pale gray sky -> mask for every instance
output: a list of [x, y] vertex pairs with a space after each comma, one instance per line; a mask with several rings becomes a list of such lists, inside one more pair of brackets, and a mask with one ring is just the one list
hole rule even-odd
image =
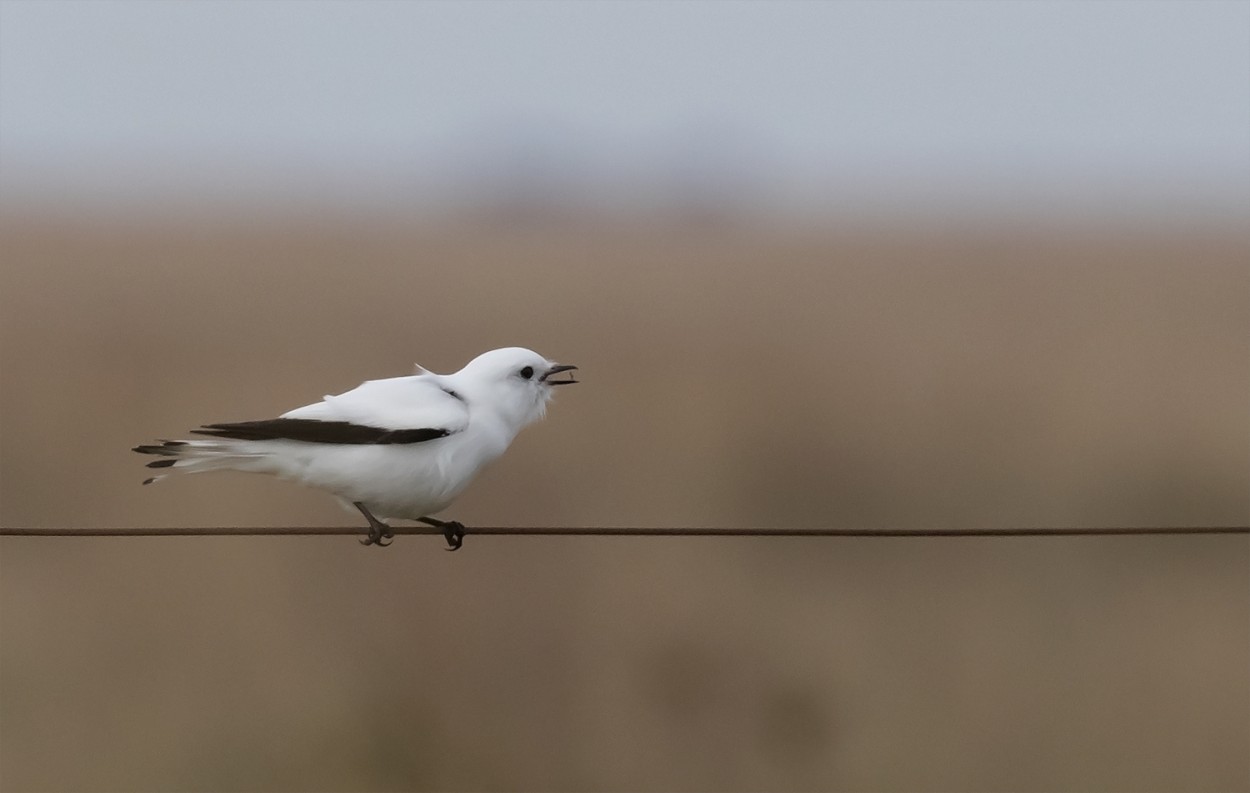
[[1243, 214], [1250, 209], [1250, 2], [1176, 2], [442, 2], [0, 0], [0, 154], [6, 202], [35, 198], [103, 202], [196, 194], [240, 202], [314, 196], [327, 202], [407, 201], [419, 206], [476, 199], [493, 191], [598, 197], [606, 206], [728, 193], [775, 207], [925, 211], [952, 206]]

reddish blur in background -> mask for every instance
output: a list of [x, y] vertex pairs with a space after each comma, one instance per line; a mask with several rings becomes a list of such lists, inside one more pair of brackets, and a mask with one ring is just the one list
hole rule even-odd
[[[993, 185], [879, 194], [870, 214], [793, 189], [775, 202], [766, 181], [774, 165], [739, 167], [737, 147], [683, 171], [707, 146], [677, 147], [671, 159], [647, 155], [673, 182], [632, 181], [606, 164], [585, 183], [558, 135], [539, 144], [501, 132], [484, 164], [449, 167], [447, 184], [469, 185], [444, 202], [413, 187], [370, 195], [367, 180], [300, 174], [287, 181], [230, 155], [246, 136], [230, 138], [220, 182], [158, 172], [181, 154], [105, 162], [76, 176], [65, 125], [106, 117], [91, 91], [145, 58], [143, 31], [182, 32], [199, 22], [223, 37], [140, 86], [158, 100], [201, 71], [225, 73], [219, 94], [198, 84], [208, 104], [243, 114], [250, 82], [233, 71], [261, 57], [248, 35], [290, 23], [294, 64], [318, 19], [358, 42], [385, 43], [400, 21], [430, 36], [503, 35], [490, 20], [509, 16], [534, 51], [575, 72], [586, 54], [541, 47], [649, 16], [698, 31], [702, 13], [723, 35], [747, 13], [822, 33], [796, 46], [874, 21], [906, 32], [928, 15], [1004, 26], [1026, 51], [1071, 22], [1077, 38], [1131, 10], [1151, 10], [1127, 40], [1159, 30], [1225, 28], [1208, 5], [1090, 6], [56, 5], [50, 16], [7, 2], [1, 10], [0, 522], [5, 526], [354, 525], [328, 495], [240, 473], [178, 478], [147, 489], [131, 446], [206, 423], [267, 417], [414, 364], [444, 372], [489, 348], [520, 344], [581, 367], [582, 385], [561, 391], [545, 422], [525, 432], [446, 514], [469, 525], [989, 528], [995, 526], [1200, 526], [1250, 523], [1250, 238], [1243, 189], [1229, 197], [1182, 180], [1148, 200], [1073, 205], [1062, 191], [1093, 177], [1060, 156], [1053, 175], [1017, 173], [1024, 204], [996, 200]], [[1250, 789], [1250, 541], [1245, 537], [875, 539], [467, 538], [464, 550], [444, 554], [441, 538], [400, 537], [385, 551], [348, 538], [6, 538], [0, 543], [0, 788], [6, 790], [1232, 790]], [[194, 104], [83, 132], [99, 152], [188, 131]], [[64, 28], [112, 55], [77, 65], [69, 83], [28, 42]], [[481, 15], [435, 34], [396, 14]], [[1131, 89], [1149, 76], [1095, 69], [1086, 77]], [[1062, 135], [1021, 139], [1022, 156], [1063, 149]], [[304, 77], [258, 70], [260, 85], [306, 90]], [[1001, 55], [975, 55], [983, 68], [956, 73], [976, 88]], [[1235, 146], [1225, 167], [1235, 183], [1250, 156]], [[383, 70], [349, 47], [345, 69]], [[960, 166], [914, 141], [890, 145]], [[671, 56], [713, 45], [671, 40]], [[1123, 120], [1126, 148], [1147, 133]], [[854, 160], [856, 144], [820, 142]], [[663, 94], [666, 84], [644, 75], [640, 87]]]

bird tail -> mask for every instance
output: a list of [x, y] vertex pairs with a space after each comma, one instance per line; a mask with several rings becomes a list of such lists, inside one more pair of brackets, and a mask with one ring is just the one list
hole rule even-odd
[[143, 484], [150, 484], [161, 480], [171, 473], [195, 473], [225, 469], [246, 470], [248, 462], [253, 463], [263, 455], [252, 448], [250, 443], [228, 440], [160, 440], [159, 444], [135, 446], [132, 451], [163, 458], [147, 463], [148, 468], [169, 470], [144, 480]]

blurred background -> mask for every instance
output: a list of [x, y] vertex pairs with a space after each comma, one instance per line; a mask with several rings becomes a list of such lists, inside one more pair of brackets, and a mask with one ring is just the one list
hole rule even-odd
[[[326, 494], [231, 473], [139, 487], [147, 472], [129, 447], [209, 422], [262, 418], [413, 366], [451, 372], [485, 348], [519, 344], [582, 367], [582, 380], [445, 514], [474, 525], [941, 528], [945, 527], [1243, 525], [1250, 521], [1250, 3], [964, 3], [2, 2], [0, 17], [0, 524], [80, 527], [355, 524]], [[0, 544], [0, 787], [7, 791], [480, 790], [1250, 790], [1250, 540], [1244, 537], [1065, 539], [474, 539], [452, 556], [437, 538], [401, 538], [384, 551], [341, 538], [4, 539]]]

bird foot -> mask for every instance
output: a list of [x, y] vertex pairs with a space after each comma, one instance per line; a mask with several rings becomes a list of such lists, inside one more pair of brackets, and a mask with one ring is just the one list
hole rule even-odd
[[369, 525], [369, 529], [365, 539], [360, 540], [361, 545], [376, 545], [380, 547], [385, 547], [391, 544], [394, 536], [390, 526], [379, 520], [360, 502], [354, 502], [354, 505], [366, 519]]
[[444, 550], [453, 551], [458, 550], [462, 545], [466, 531], [464, 525], [456, 521], [443, 521], [427, 517], [421, 517], [418, 521], [442, 530], [443, 535], [449, 547]]
[[465, 527], [460, 523], [456, 521], [445, 522], [441, 527], [446, 541], [449, 547], [443, 550], [452, 551], [456, 551], [462, 547], [465, 531]]
[[380, 547], [385, 547], [390, 545], [394, 537], [393, 533], [388, 525], [380, 522], [375, 522], [370, 525], [366, 538], [359, 540], [361, 544], [366, 546], [371, 545], [376, 545]]
[[381, 531], [371, 528], [367, 536], [359, 541], [363, 546], [376, 545], [380, 547], [385, 547], [390, 545], [393, 540], [393, 533], [389, 531]]

